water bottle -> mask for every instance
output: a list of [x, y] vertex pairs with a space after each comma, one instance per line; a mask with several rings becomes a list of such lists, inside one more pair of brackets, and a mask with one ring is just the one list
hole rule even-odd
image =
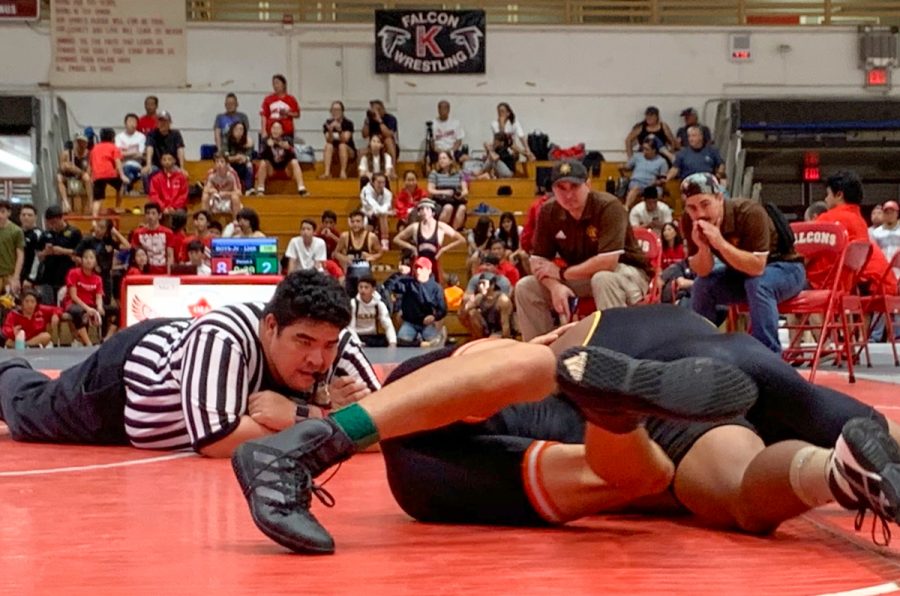
[[15, 336], [14, 346], [15, 350], [24, 351], [26, 347], [25, 334], [24, 330], [19, 330]]

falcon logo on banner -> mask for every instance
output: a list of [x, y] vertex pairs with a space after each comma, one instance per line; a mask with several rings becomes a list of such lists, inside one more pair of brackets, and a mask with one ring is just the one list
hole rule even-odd
[[376, 52], [375, 50], [376, 73], [448, 74], [463, 73], [485, 73], [485, 14], [484, 10], [450, 11], [375, 10]]

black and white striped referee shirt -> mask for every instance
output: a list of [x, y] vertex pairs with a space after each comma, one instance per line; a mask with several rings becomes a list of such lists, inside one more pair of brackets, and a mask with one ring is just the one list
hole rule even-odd
[[[222, 439], [236, 428], [241, 416], [248, 412], [248, 396], [266, 388], [266, 364], [259, 337], [259, 327], [265, 303], [246, 303], [216, 309], [198, 319], [173, 321], [149, 332], [136, 346], [125, 361], [124, 380], [126, 391], [125, 424], [130, 441], [135, 447], [150, 449], [198, 449]], [[344, 328], [341, 332], [338, 353], [329, 375], [348, 376], [362, 380], [373, 391], [381, 388], [376, 374], [351, 331]]]

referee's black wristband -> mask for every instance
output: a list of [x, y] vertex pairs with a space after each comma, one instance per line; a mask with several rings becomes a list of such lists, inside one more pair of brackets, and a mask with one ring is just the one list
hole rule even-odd
[[303, 420], [309, 417], [310, 410], [309, 406], [301, 404], [296, 405], [296, 420], [299, 421]]

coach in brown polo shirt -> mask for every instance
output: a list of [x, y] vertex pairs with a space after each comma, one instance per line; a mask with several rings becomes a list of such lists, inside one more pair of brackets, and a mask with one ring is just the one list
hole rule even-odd
[[[515, 290], [519, 327], [526, 341], [553, 329], [551, 309], [566, 320], [570, 319], [569, 301], [573, 296], [593, 297], [598, 310], [634, 304], [642, 299], [647, 291], [651, 269], [633, 235], [624, 206], [614, 195], [590, 190], [586, 168], [579, 161], [563, 161], [554, 167], [551, 177], [554, 198], [543, 205], [538, 215], [531, 260], [533, 275], [521, 279]], [[567, 265], [561, 269], [552, 261], [559, 256]]]
[[758, 202], [745, 199], [724, 200], [718, 181], [711, 173], [692, 174], [681, 182], [681, 193], [685, 206], [685, 213], [682, 218], [683, 234], [688, 246], [689, 265], [698, 276], [692, 287], [692, 306], [694, 311], [712, 321], [716, 319], [717, 306], [747, 302], [753, 336], [774, 352], [780, 353], [781, 347], [778, 338], [778, 303], [796, 296], [807, 284], [802, 258], [794, 252], [779, 255], [777, 231], [764, 206]]

